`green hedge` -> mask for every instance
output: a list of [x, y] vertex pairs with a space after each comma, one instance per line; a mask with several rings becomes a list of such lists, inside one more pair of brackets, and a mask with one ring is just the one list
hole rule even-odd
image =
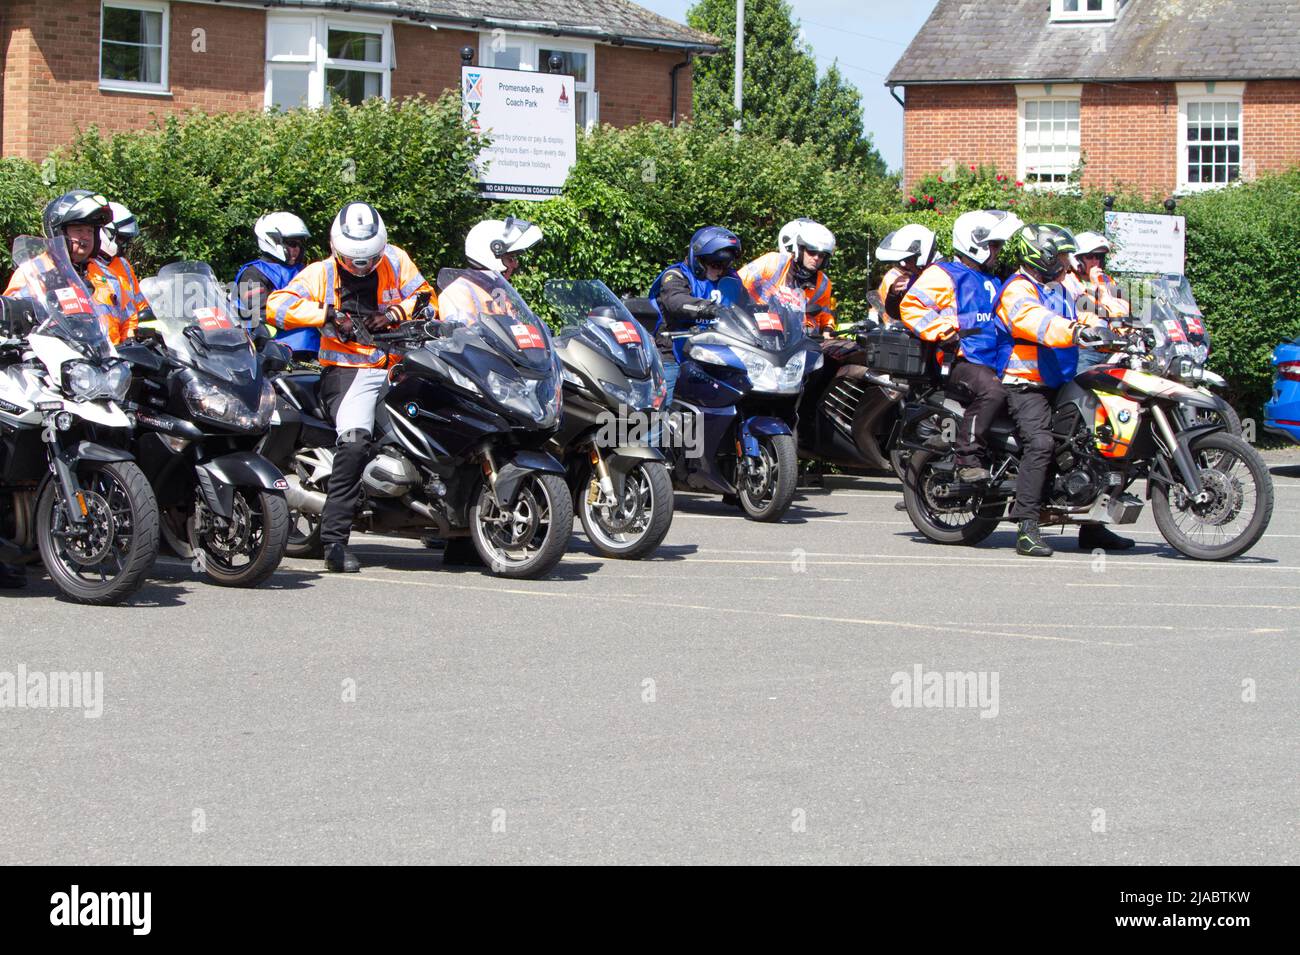
[[[452, 93], [433, 103], [420, 98], [288, 113], [197, 114], [167, 120], [152, 130], [104, 137], [91, 128], [43, 169], [21, 160], [0, 160], [0, 233], [4, 265], [13, 235], [39, 229], [39, 207], [53, 194], [76, 187], [94, 188], [130, 206], [141, 220], [144, 235], [135, 256], [142, 275], [179, 256], [205, 259], [224, 278], [257, 253], [250, 226], [261, 213], [284, 208], [300, 213], [315, 233], [313, 255], [325, 252], [331, 217], [347, 199], [368, 199], [385, 215], [392, 241], [405, 247], [432, 280], [440, 266], [460, 266], [463, 237], [475, 220], [512, 213], [540, 223], [547, 235], [518, 284], [528, 301], [537, 301], [546, 278], [599, 276], [617, 292], [643, 294], [662, 267], [680, 259], [691, 231], [704, 224], [724, 224], [739, 233], [750, 256], [773, 248], [779, 225], [802, 214], [818, 218], [836, 231], [840, 246], [830, 268], [844, 317], [863, 314], [866, 294], [881, 277], [869, 253], [886, 233], [908, 222], [921, 222], [939, 233], [941, 250], [948, 251], [952, 220], [962, 212], [997, 202], [1029, 221], [1053, 221], [1077, 229], [1101, 230], [1102, 194], [1067, 195], [1025, 191], [990, 167], [931, 175], [917, 186], [934, 201], [909, 202], [896, 180], [841, 166], [815, 145], [656, 124], [620, 130], [605, 127], [579, 139], [578, 159], [561, 196], [544, 202], [489, 203], [476, 197], [469, 165], [478, 145], [461, 122], [459, 100]], [[1300, 333], [1300, 320], [1289, 306], [1300, 275], [1296, 262], [1300, 176], [1299, 169], [1258, 182], [1186, 198], [1178, 209], [1188, 217], [1188, 274], [1215, 337], [1214, 367], [1229, 378], [1241, 413], [1257, 417], [1271, 378], [1268, 356], [1274, 344]], [[1121, 194], [1116, 209], [1161, 212], [1157, 200]]]

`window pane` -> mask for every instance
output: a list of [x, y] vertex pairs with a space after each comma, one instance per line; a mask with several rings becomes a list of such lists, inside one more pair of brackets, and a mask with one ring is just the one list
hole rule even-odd
[[1199, 170], [1199, 166], [1193, 165], [1188, 167], [1188, 183], [1200, 183]]
[[1087, 9], [1091, 12], [1101, 12], [1103, 8], [1102, 0], [1088, 0]]
[[308, 21], [282, 21], [277, 18], [272, 18], [270, 27], [268, 57], [289, 57], [314, 59], [313, 40], [313, 25]]
[[140, 81], [140, 66], [142, 46], [126, 45], [105, 42], [102, 46], [101, 69], [101, 78], [107, 80], [118, 80], [136, 82]]
[[133, 43], [160, 43], [161, 37], [162, 13], [157, 11], [144, 11], [110, 7], [103, 8], [103, 40]]
[[576, 83], [587, 83], [587, 57], [586, 53], [567, 51], [556, 51], [545, 49], [539, 49], [538, 54], [537, 69], [542, 72], [549, 72], [549, 59], [553, 52], [558, 54], [562, 59], [561, 73], [573, 75]]
[[285, 68], [271, 68], [271, 98], [273, 107], [286, 110], [304, 106], [308, 103], [310, 71], [305, 69]]
[[369, 71], [353, 70], [326, 69], [326, 100], [327, 106], [336, 97], [357, 106], [366, 99], [381, 95], [382, 85], [381, 74]]
[[580, 129], [585, 129], [587, 124], [587, 93], [582, 91], [577, 91], [575, 95], [575, 124]]
[[1063, 8], [1064, 12], [1078, 12], [1079, 8], [1078, 4], [1078, 0], [1063, 0]]
[[382, 43], [382, 35], [368, 32], [338, 30], [331, 28], [328, 32], [327, 54], [330, 59], [343, 59], [379, 63], [383, 62]]

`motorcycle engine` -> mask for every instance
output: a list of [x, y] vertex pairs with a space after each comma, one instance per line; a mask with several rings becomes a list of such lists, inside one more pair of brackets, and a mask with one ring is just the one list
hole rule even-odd
[[363, 483], [369, 495], [375, 497], [401, 497], [422, 484], [419, 473], [413, 464], [403, 456], [386, 452], [378, 455], [367, 464], [363, 474]]
[[1071, 506], [1086, 506], [1096, 499], [1105, 485], [1105, 472], [1087, 457], [1074, 454], [1066, 454], [1068, 460], [1063, 462], [1058, 458], [1058, 472], [1055, 479], [1053, 498]]

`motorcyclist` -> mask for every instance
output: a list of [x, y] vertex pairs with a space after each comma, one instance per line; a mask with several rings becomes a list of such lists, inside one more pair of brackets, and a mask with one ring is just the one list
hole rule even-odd
[[[706, 226], [697, 230], [690, 239], [685, 259], [661, 272], [651, 285], [648, 295], [659, 317], [654, 330], [657, 337], [666, 332], [687, 330], [697, 323], [715, 318], [722, 306], [720, 284], [725, 277], [740, 279], [734, 267], [742, 253], [741, 241], [732, 231], [719, 226]], [[683, 347], [679, 341], [663, 345], [667, 339], [660, 338], [660, 349], [663, 354], [667, 392], [667, 400], [671, 400]]]
[[933, 231], [919, 224], [909, 224], [886, 235], [876, 249], [875, 256], [878, 261], [892, 263], [878, 287], [878, 296], [885, 309], [881, 319], [884, 325], [901, 322], [900, 306], [903, 298], [921, 273], [935, 261], [937, 237]]
[[739, 277], [754, 301], [764, 305], [776, 288], [800, 289], [805, 297], [805, 328], [809, 335], [832, 339], [836, 326], [836, 304], [830, 280], [825, 270], [836, 247], [836, 237], [827, 227], [811, 219], [802, 218], [786, 223], [778, 234], [778, 251], [764, 254], [738, 270]]
[[[312, 234], [299, 216], [286, 211], [277, 211], [259, 217], [253, 230], [261, 255], [241, 266], [235, 277], [236, 297], [241, 318], [248, 327], [256, 327], [266, 320], [266, 302], [271, 293], [287, 286], [305, 267], [305, 242]], [[313, 352], [319, 349], [319, 331], [311, 327], [281, 336], [283, 341], [297, 352]]]
[[[112, 213], [108, 200], [101, 195], [85, 190], [74, 190], [58, 197], [46, 205], [42, 215], [44, 235], [49, 242], [65, 241], [72, 265], [91, 293], [92, 304], [112, 344], [118, 344], [135, 335], [135, 316], [128, 306], [126, 294], [116, 276], [104, 264], [97, 260], [101, 237], [101, 229], [112, 221]], [[29, 295], [24, 277], [16, 269], [3, 294], [26, 299]]]
[[378, 212], [366, 202], [349, 202], [337, 214], [330, 231], [331, 257], [310, 264], [283, 288], [269, 293], [266, 307], [267, 321], [278, 329], [310, 327], [321, 330], [320, 361], [323, 367], [320, 396], [335, 424], [337, 443], [320, 527], [327, 571], [358, 572], [361, 564], [347, 547], [373, 431], [376, 406], [386, 385], [390, 355], [370, 337], [414, 317], [418, 297], [427, 295], [430, 302], [436, 302], [433, 290], [404, 251], [388, 243], [386, 228]]
[[141, 324], [153, 321], [154, 316], [150, 306], [142, 291], [135, 271], [127, 256], [130, 246], [139, 235], [138, 221], [130, 209], [120, 203], [109, 202], [113, 221], [101, 229], [98, 259], [106, 265], [116, 278], [122, 291], [124, 305], [132, 321], [132, 327], [137, 328]]
[[[1075, 251], [1074, 237], [1064, 227], [1048, 224], [1033, 224], [1020, 227], [1008, 245], [1019, 267], [1003, 287], [996, 308], [1001, 327], [1013, 338], [1014, 348], [1003, 379], [1007, 394], [1007, 408], [1016, 424], [1023, 449], [1010, 517], [1018, 523], [1017, 553], [1026, 556], [1051, 556], [1054, 550], [1042, 540], [1038, 520], [1054, 442], [1051, 430], [1053, 399], [1058, 388], [1075, 377], [1080, 344], [1095, 344], [1103, 340], [1104, 321], [1089, 313], [1076, 312], [1074, 301], [1059, 280], [1068, 268], [1068, 255]], [[1079, 547], [1118, 550], [1133, 546], [1133, 541], [1114, 534], [1106, 526], [1089, 524], [1080, 528]]]
[[989, 430], [1007, 399], [1001, 378], [1011, 354], [1011, 338], [1000, 329], [993, 315], [999, 289], [994, 273], [1001, 248], [1022, 223], [1015, 215], [998, 209], [965, 213], [954, 222], [952, 236], [955, 261], [930, 264], [915, 280], [899, 304], [900, 321], [923, 340], [933, 342], [950, 341], [961, 332], [967, 335], [957, 341], [955, 358], [948, 383], [971, 394], [954, 448], [959, 479], [967, 483], [988, 480], [991, 475], [984, 462]]
[[439, 317], [445, 321], [472, 324], [478, 314], [512, 314], [510, 300], [499, 293], [500, 285], [494, 278], [497, 273], [508, 282], [521, 269], [521, 254], [543, 240], [542, 229], [527, 220], [510, 217], [504, 220], [496, 219], [480, 221], [467, 234], [464, 246], [466, 262], [484, 275], [482, 281], [475, 281], [474, 275], [462, 274], [441, 291], [439, 299]]

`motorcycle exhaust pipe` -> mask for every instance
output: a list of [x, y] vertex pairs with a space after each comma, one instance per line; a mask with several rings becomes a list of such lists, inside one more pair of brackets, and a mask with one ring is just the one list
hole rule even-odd
[[286, 502], [290, 508], [296, 511], [316, 515], [322, 515], [325, 506], [326, 496], [323, 492], [311, 491], [303, 488], [300, 479], [297, 475], [288, 475], [286, 478], [288, 485], [285, 495]]

